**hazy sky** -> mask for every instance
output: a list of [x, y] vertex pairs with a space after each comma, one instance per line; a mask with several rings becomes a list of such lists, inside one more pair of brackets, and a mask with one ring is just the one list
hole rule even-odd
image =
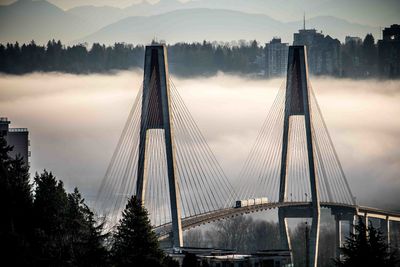
[[[39, 44], [46, 44], [50, 39], [60, 40], [65, 44], [89, 43], [89, 45], [95, 42], [110, 44], [117, 42], [144, 44], [149, 42], [155, 37], [164, 40], [168, 43], [201, 41], [205, 40], [214, 41], [251, 40], [255, 39], [262, 43], [269, 41], [274, 37], [281, 37], [284, 42], [291, 42], [293, 35], [303, 25], [302, 20], [305, 12], [307, 28], [314, 28], [343, 42], [346, 36], [357, 36], [363, 38], [369, 33], [373, 34], [376, 40], [381, 38], [381, 29], [399, 22], [400, 0], [286, 0], [282, 1], [270, 0], [192, 0], [185, 3], [175, 0], [163, 0], [153, 4], [132, 5], [136, 0], [113, 1], [109, 0], [47, 0], [64, 10], [60, 10], [44, 0], [19, 0], [21, 3], [8, 7], [0, 6], [0, 43], [15, 42], [26, 43], [32, 40]], [[0, 0], [1, 5], [9, 4], [12, 0]], [[87, 7], [68, 10], [81, 5], [92, 5]], [[110, 6], [106, 8], [96, 8], [92, 6]], [[117, 9], [125, 6], [127, 9]]]
[[[12, 122], [12, 127], [26, 127], [30, 129], [32, 174], [45, 168], [52, 171], [65, 182], [68, 189], [78, 186], [89, 200], [94, 195], [103, 176], [142, 78], [142, 73], [131, 71], [108, 75], [33, 74], [22, 76], [0, 76], [0, 96], [1, 116], [7, 116]], [[377, 206], [387, 208], [399, 207], [400, 174], [400, 120], [396, 119], [400, 113], [400, 81], [358, 81], [342, 79], [312, 79], [312, 83], [349, 182], [355, 196], [360, 204]], [[182, 96], [212, 149], [229, 177], [234, 178], [239, 172], [283, 79], [265, 80], [249, 80], [239, 77], [220, 74], [214, 77], [199, 79], [173, 79]]]
[[[304, 11], [309, 17], [322, 16], [334, 16], [345, 19], [349, 21], [374, 26], [384, 26], [399, 22], [397, 14], [400, 12], [400, 1], [396, 0], [286, 0], [282, 1], [268, 0], [117, 0], [46, 0], [56, 5], [61, 8], [66, 10], [74, 7], [86, 5], [99, 6], [109, 6], [123, 8], [136, 4], [146, 2], [152, 4], [157, 4], [160, 2], [165, 6], [175, 6], [176, 3], [197, 2], [196, 7], [201, 7], [231, 9], [252, 13], [261, 13], [266, 14], [273, 18], [283, 21], [292, 21], [301, 20]], [[17, 0], [0, 0], [0, 5], [9, 4]]]
[[[110, 6], [121, 7], [122, 8], [133, 4], [143, 2], [140, 0], [117, 0], [119, 1], [111, 0], [46, 0], [64, 9], [68, 9], [77, 6], [88, 5], [101, 6], [106, 5]], [[1, 5], [2, 4], [7, 4], [17, 1], [15, 0], [0, 0]], [[160, 1], [154, 0], [150, 0], [147, 2], [151, 3], [155, 3]]]

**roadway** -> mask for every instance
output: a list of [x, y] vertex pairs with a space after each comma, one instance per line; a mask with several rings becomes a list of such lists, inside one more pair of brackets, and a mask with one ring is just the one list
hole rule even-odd
[[[211, 212], [185, 218], [182, 218], [182, 230], [187, 230], [198, 226], [217, 221], [241, 215], [277, 208], [295, 208], [306, 209], [311, 208], [311, 202], [278, 202], [274, 203], [267, 203], [237, 208], [233, 207], [225, 208]], [[342, 204], [327, 202], [321, 202], [320, 205], [323, 208], [330, 208], [333, 210], [339, 210], [349, 212], [355, 215], [362, 216], [366, 215], [371, 218], [383, 219], [387, 220], [400, 222], [400, 212], [387, 211], [380, 209], [362, 206], [346, 204]], [[171, 222], [160, 226], [154, 227], [154, 230], [159, 237], [159, 239], [164, 239], [168, 237], [171, 231]]]

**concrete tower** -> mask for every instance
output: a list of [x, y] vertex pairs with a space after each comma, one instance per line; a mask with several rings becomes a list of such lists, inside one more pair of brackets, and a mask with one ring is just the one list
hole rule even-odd
[[148, 176], [146, 172], [147, 168], [146, 162], [148, 155], [147, 147], [148, 143], [148, 130], [153, 129], [160, 129], [164, 130], [166, 157], [172, 221], [172, 238], [174, 247], [181, 247], [183, 244], [181, 220], [181, 214], [178, 179], [176, 175], [175, 158], [175, 150], [173, 129], [171, 121], [172, 119], [170, 112], [170, 89], [166, 47], [163, 45], [154, 45], [150, 46], [146, 46], [144, 69], [141, 122], [138, 165], [138, 169], [137, 190], [136, 194], [144, 205], [146, 185]]
[[289, 145], [290, 140], [289, 135], [291, 128], [291, 116], [304, 116], [307, 154], [307, 160], [309, 172], [309, 180], [311, 191], [311, 206], [303, 208], [289, 207], [279, 209], [279, 221], [282, 244], [283, 248], [291, 249], [291, 247], [288, 233], [287, 218], [303, 218], [308, 217], [312, 218], [312, 224], [310, 234], [308, 254], [307, 258], [309, 259], [310, 266], [317, 266], [320, 213], [320, 204], [318, 188], [318, 180], [314, 152], [314, 142], [312, 132], [310, 104], [310, 95], [308, 81], [308, 70], [306, 48], [305, 46], [290, 46], [288, 59], [285, 104], [284, 124], [282, 146], [281, 170], [280, 177], [279, 202], [283, 202], [287, 201], [287, 173]]

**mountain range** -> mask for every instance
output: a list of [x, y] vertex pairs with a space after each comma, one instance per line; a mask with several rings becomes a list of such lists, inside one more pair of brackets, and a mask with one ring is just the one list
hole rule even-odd
[[84, 36], [95, 30], [93, 26], [85, 20], [69, 13], [46, 1], [31, 1], [21, 0], [5, 6], [0, 6], [0, 43], [13, 42], [27, 42], [34, 40], [39, 43], [43, 43], [53, 38], [68, 41]]
[[[120, 19], [130, 16], [146, 16], [159, 14], [181, 9], [203, 8], [218, 9], [226, 9], [250, 13], [258, 13], [267, 15], [277, 20], [285, 22], [297, 20], [301, 19], [305, 11], [307, 17], [326, 16], [333, 16], [353, 22], [377, 27], [393, 24], [399, 22], [400, 5], [400, 1], [396, 0], [279, 0], [190, 0], [83, 0], [47, 0], [50, 2], [66, 10], [91, 16], [93, 6], [100, 7], [94, 13], [106, 15], [101, 18], [106, 21], [116, 15]], [[112, 17], [107, 10], [112, 10]], [[9, 2], [14, 0], [1, 0], [5, 2]]]
[[[144, 2], [126, 8], [85, 6], [64, 10], [46, 1], [19, 0], [11, 4], [0, 7], [0, 42], [28, 42], [33, 39], [38, 43], [43, 43], [51, 39], [59, 39], [68, 44], [87, 42], [88, 43], [98, 42], [108, 44], [119, 42], [142, 44], [149, 43], [154, 37], [165, 40], [169, 43], [199, 41], [205, 40], [228, 41], [243, 39], [247, 40], [256, 39], [261, 42], [267, 42], [275, 36], [281, 37], [284, 42], [291, 42], [293, 33], [302, 27], [303, 22], [298, 20], [289, 22], [283, 22], [266, 15], [264, 9], [260, 8], [259, 14], [252, 13], [251, 5], [246, 6], [242, 0], [234, 1], [239, 4], [233, 8], [226, 5], [224, 10], [214, 3], [215, 8], [200, 8], [198, 3], [210, 1], [191, 1], [184, 4], [176, 0], [164, 0], [159, 2], [157, 6]], [[307, 28], [314, 28], [342, 41], [347, 35], [364, 37], [368, 33], [373, 33], [375, 37], [379, 37], [379, 27], [353, 22], [333, 16], [317, 16], [306, 20]], [[221, 6], [225, 0], [214, 1]], [[273, 7], [278, 10], [282, 5], [278, 4]], [[239, 8], [248, 12], [235, 10]]]

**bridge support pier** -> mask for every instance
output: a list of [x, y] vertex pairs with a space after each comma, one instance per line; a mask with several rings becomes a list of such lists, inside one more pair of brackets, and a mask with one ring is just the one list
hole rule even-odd
[[317, 266], [318, 252], [319, 243], [320, 223], [320, 215], [318, 211], [318, 214], [315, 214], [312, 219], [312, 222], [310, 234], [310, 241], [309, 246], [310, 244], [309, 252], [309, 256], [310, 262], [309, 266]]
[[[319, 212], [313, 212], [309, 205], [309, 207], [294, 207], [278, 208], [279, 225], [281, 245], [282, 249], [292, 250], [288, 227], [287, 220], [289, 218], [311, 218], [312, 220], [311, 226], [309, 234], [309, 239], [307, 244], [304, 245], [308, 246], [306, 250], [308, 253], [306, 257], [308, 261], [308, 266], [317, 266], [318, 245], [320, 228], [320, 216]], [[292, 263], [293, 261], [293, 256], [291, 252]]]
[[369, 223], [368, 214], [366, 213], [364, 213], [363, 220], [363, 222], [365, 226], [365, 235], [368, 235], [368, 231]]
[[380, 229], [385, 238], [387, 244], [390, 250], [390, 242], [391, 244], [390, 235], [390, 221], [388, 216], [385, 217], [387, 218], [380, 220]]
[[355, 227], [357, 223], [357, 216], [355, 215], [352, 216], [353, 218], [349, 220], [349, 233], [354, 235], [355, 233], [356, 235], [356, 231]]
[[[286, 249], [290, 251], [292, 251], [292, 250], [289, 233], [288, 225], [284, 210], [280, 208], [278, 210], [279, 227], [280, 233], [280, 241], [282, 249]], [[291, 261], [293, 262], [293, 255], [294, 254], [290, 253], [291, 257]]]
[[136, 195], [144, 205], [147, 180], [147, 176], [148, 130], [155, 129], [159, 129], [164, 130], [167, 173], [168, 175], [169, 195], [171, 208], [172, 228], [172, 239], [174, 247], [183, 247], [183, 237], [182, 233], [180, 199], [177, 173], [175, 165], [175, 149], [172, 120], [170, 112], [170, 89], [168, 68], [166, 47], [163, 45], [153, 45], [151, 46], [146, 46], [145, 55], [144, 73], [140, 137], [139, 147], [138, 170], [138, 175], [136, 191]]
[[313, 219], [311, 228], [307, 259], [309, 259], [309, 266], [316, 267], [317, 265], [320, 213], [320, 208], [318, 178], [315, 162], [314, 149], [315, 143], [313, 136], [310, 106], [310, 95], [308, 81], [308, 77], [307, 54], [305, 46], [290, 46], [289, 50], [287, 70], [287, 76], [283, 132], [280, 178], [279, 202], [284, 202], [288, 199], [286, 198], [287, 190], [287, 180], [289, 152], [291, 121], [291, 116], [302, 116], [304, 120], [305, 135], [306, 139], [307, 161], [311, 198], [310, 206], [304, 210], [300, 210], [288, 208], [280, 209], [279, 214], [280, 229], [283, 248], [290, 249], [290, 244], [287, 227], [286, 218], [295, 217], [307, 217]]
[[336, 258], [340, 258], [341, 254], [341, 249], [343, 241], [343, 232], [342, 230], [343, 222], [348, 222], [349, 232], [348, 234], [350, 235], [355, 232], [355, 227], [354, 229], [356, 216], [355, 214], [357, 213], [355, 209], [349, 208], [343, 208], [337, 207], [331, 209], [331, 213], [334, 217], [335, 223], [335, 240], [336, 254]]
[[372, 209], [368, 210], [367, 208], [363, 207], [358, 210], [357, 214], [359, 218], [362, 218], [363, 222], [366, 226], [366, 231], [368, 228], [369, 218], [378, 219], [379, 219], [380, 225], [379, 229], [382, 233], [385, 239], [386, 243], [389, 247], [390, 249], [391, 243], [391, 222], [400, 222], [400, 216], [395, 213], [391, 212], [387, 212], [380, 210], [376, 209]]
[[336, 258], [340, 258], [341, 254], [342, 237], [341, 222], [340, 218], [339, 216], [335, 216], [335, 233], [336, 239], [335, 237], [336, 251]]

